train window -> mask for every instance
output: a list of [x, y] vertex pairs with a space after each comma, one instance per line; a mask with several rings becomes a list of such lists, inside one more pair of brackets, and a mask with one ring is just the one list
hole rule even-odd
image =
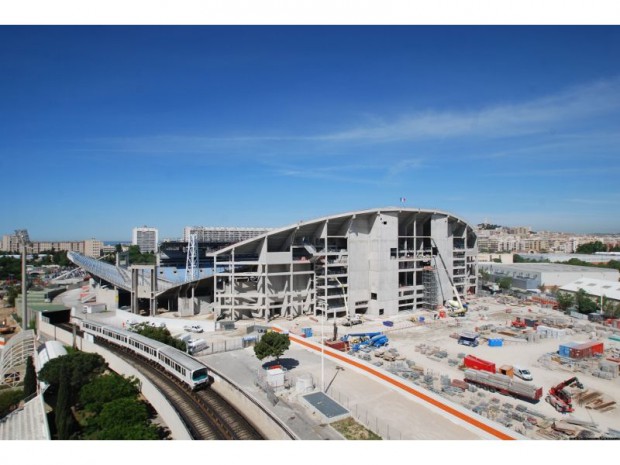
[[207, 370], [206, 368], [202, 368], [197, 370], [196, 369], [193, 373], [192, 378], [194, 381], [200, 381], [206, 379], [208, 375], [207, 374]]

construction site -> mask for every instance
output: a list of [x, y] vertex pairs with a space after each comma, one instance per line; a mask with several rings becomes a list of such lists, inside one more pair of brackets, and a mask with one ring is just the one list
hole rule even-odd
[[[620, 362], [620, 331], [608, 324], [596, 324], [566, 316], [555, 310], [531, 301], [518, 301], [512, 298], [493, 296], [471, 299], [463, 316], [450, 317], [443, 311], [419, 311], [393, 318], [364, 318], [351, 327], [348, 320], [326, 321], [323, 329], [315, 319], [276, 322], [294, 334], [314, 339], [323, 330], [325, 344], [367, 362], [508, 428], [529, 439], [575, 439], [620, 438], [620, 420], [618, 378]], [[332, 331], [339, 333], [334, 341]]]

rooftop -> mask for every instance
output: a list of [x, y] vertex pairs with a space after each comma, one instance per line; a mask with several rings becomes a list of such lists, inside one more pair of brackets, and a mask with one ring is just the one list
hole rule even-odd
[[563, 290], [571, 292], [576, 292], [583, 288], [587, 294], [593, 295], [598, 297], [603, 296], [607, 297], [607, 298], [620, 301], [620, 282], [606, 280], [587, 278], [581, 278], [559, 288]]

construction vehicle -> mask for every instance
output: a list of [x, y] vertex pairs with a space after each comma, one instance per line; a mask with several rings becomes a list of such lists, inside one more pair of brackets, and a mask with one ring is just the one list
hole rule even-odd
[[450, 300], [445, 303], [445, 306], [448, 311], [448, 315], [452, 317], [460, 317], [465, 316], [468, 309], [467, 304], [463, 304], [458, 291], [441, 255], [437, 248], [437, 257], [438, 255], [446, 273], [446, 275], [450, 283], [454, 296], [454, 300]]
[[508, 376], [500, 374], [493, 374], [485, 371], [469, 370], [465, 370], [464, 380], [468, 383], [473, 384], [483, 389], [489, 390], [491, 392], [495, 392], [532, 402], [537, 402], [542, 396], [543, 392], [542, 387], [536, 387], [531, 384], [522, 383]]
[[527, 326], [524, 320], [523, 320], [519, 317], [515, 317], [515, 319], [511, 322], [511, 326], [515, 328], [526, 328]]
[[572, 397], [571, 392], [566, 389], [573, 385], [580, 389], [583, 389], [583, 385], [576, 376], [569, 379], [562, 382], [555, 386], [551, 387], [545, 400], [553, 406], [559, 413], [570, 413], [574, 411], [572, 404]]
[[380, 332], [374, 332], [370, 333], [356, 333], [348, 334], [342, 337], [341, 341], [351, 343], [351, 349], [355, 351], [360, 350], [363, 346], [378, 347], [382, 347], [388, 344], [389, 340], [387, 336]]
[[458, 340], [458, 344], [464, 345], [472, 347], [477, 347], [479, 344], [478, 337], [479, 339], [479, 334], [477, 333], [467, 331], [463, 331], [457, 336], [459, 336]]

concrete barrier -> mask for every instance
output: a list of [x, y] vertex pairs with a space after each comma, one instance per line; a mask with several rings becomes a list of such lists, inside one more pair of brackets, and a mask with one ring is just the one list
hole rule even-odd
[[236, 384], [219, 373], [210, 368], [211, 371], [214, 375], [215, 381], [210, 388], [219, 394], [245, 416], [266, 439], [275, 440], [299, 439], [292, 430], [265, 408], [261, 406], [260, 402], [244, 391]]

